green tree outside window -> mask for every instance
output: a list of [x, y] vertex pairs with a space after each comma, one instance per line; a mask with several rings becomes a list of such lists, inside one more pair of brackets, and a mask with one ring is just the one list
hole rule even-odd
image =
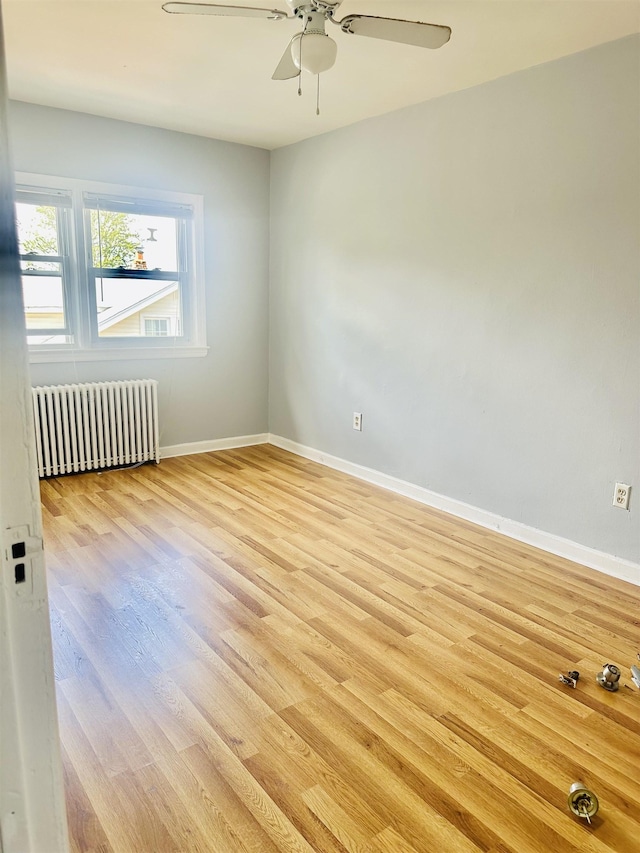
[[[135, 258], [136, 249], [142, 241], [140, 235], [133, 229], [129, 215], [121, 212], [91, 210], [92, 262], [94, 267], [110, 268], [129, 267]], [[23, 241], [23, 252], [45, 255], [58, 255], [58, 239], [55, 207], [49, 206], [37, 206], [38, 220], [31, 227], [29, 233]]]

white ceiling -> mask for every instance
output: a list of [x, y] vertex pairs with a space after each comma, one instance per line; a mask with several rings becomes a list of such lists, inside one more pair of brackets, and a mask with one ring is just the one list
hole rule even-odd
[[[289, 40], [299, 28], [299, 22], [170, 15], [161, 10], [162, 0], [3, 0], [9, 95], [16, 99], [178, 130], [272, 149], [411, 104], [452, 92], [640, 31], [640, 0], [363, 0], [344, 0], [337, 18], [357, 12], [451, 25], [452, 40], [440, 50], [428, 50], [344, 34], [335, 26], [328, 30], [338, 43], [338, 59], [333, 70], [321, 76], [321, 117], [315, 115], [315, 79], [305, 75], [304, 96], [298, 99], [296, 81], [274, 82], [270, 78]], [[238, 4], [287, 9], [284, 0], [235, 0]]]

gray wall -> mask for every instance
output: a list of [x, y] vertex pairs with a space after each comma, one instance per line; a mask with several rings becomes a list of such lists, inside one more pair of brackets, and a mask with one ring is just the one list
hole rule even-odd
[[162, 445], [260, 433], [267, 431], [267, 410], [269, 153], [263, 150], [72, 112], [13, 102], [10, 111], [14, 165], [18, 170], [204, 195], [205, 217], [205, 250], [208, 356], [203, 358], [69, 363], [31, 366], [33, 384], [42, 384], [148, 377], [159, 379]]
[[[634, 36], [536, 68], [273, 152], [271, 185], [270, 430], [274, 433], [605, 552], [640, 561], [640, 310], [640, 39]], [[615, 479], [635, 485], [630, 513], [611, 507]], [[353, 411], [363, 412], [363, 433], [351, 429]]]

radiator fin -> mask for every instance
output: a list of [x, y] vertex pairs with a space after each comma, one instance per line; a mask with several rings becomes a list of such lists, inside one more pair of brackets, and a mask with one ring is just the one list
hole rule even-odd
[[102, 469], [149, 461], [159, 462], [159, 438], [157, 388], [157, 380], [130, 380], [122, 381], [34, 387], [32, 391], [38, 471], [41, 478], [70, 473]]

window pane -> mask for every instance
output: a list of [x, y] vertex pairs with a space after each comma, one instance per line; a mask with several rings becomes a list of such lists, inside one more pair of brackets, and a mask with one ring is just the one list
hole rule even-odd
[[163, 337], [169, 335], [170, 318], [143, 318], [144, 322], [143, 327], [143, 332], [144, 336]]
[[27, 330], [65, 328], [65, 322], [62, 278], [58, 276], [47, 276], [31, 275], [22, 277], [23, 292]]
[[90, 210], [93, 266], [99, 268], [116, 268], [178, 271], [177, 230], [177, 222], [174, 218], [119, 212]]
[[29, 345], [48, 345], [46, 346], [65, 344], [69, 345], [74, 343], [74, 340], [72, 336], [58, 335], [39, 335], [33, 332], [27, 332]]
[[[96, 283], [96, 299], [98, 311], [98, 333], [100, 337], [151, 337], [180, 335], [181, 328], [179, 283], [146, 279], [97, 278]], [[158, 333], [150, 326], [148, 332], [144, 318], [150, 314], [162, 318], [167, 324], [167, 331]]]
[[45, 272], [60, 274], [61, 270], [61, 265], [59, 262], [37, 261], [31, 260], [28, 255], [21, 260], [21, 267], [22, 271], [30, 271]]
[[38, 255], [60, 255], [56, 211], [54, 206], [35, 205], [24, 203], [17, 203], [16, 207], [19, 247], [20, 254], [32, 253]]

